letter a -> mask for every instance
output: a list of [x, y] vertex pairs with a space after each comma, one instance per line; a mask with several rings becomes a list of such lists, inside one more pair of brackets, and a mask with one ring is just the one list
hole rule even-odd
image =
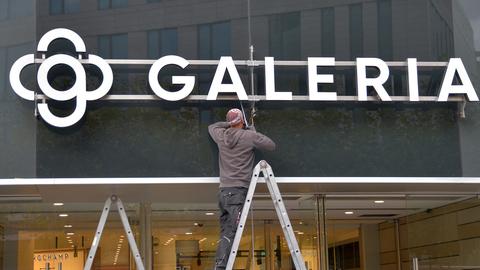
[[[222, 92], [227, 93], [236, 93], [240, 100], [249, 100], [244, 87], [234, 63], [232, 57], [221, 57], [220, 61], [214, 76], [207, 98], [207, 100], [217, 100], [218, 93]], [[223, 79], [226, 71], [228, 71], [232, 80], [232, 84], [222, 84]]]

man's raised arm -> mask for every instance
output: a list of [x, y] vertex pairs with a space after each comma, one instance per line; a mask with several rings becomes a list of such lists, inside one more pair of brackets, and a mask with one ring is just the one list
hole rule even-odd
[[220, 139], [223, 135], [226, 129], [230, 127], [230, 124], [227, 122], [219, 122], [209, 125], [208, 130], [210, 135], [215, 142], [217, 143], [222, 139]]

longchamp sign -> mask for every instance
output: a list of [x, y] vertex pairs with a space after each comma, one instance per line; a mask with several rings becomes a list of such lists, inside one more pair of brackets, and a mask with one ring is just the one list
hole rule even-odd
[[[58, 54], [44, 59], [36, 60], [34, 54], [28, 54], [18, 59], [13, 65], [10, 71], [10, 82], [13, 90], [20, 97], [27, 100], [34, 101], [36, 97], [35, 92], [24, 87], [20, 79], [20, 74], [25, 67], [37, 63], [41, 63], [38, 69], [37, 80], [40, 89], [48, 98], [58, 101], [76, 100], [75, 110], [68, 116], [60, 117], [53, 114], [46, 103], [39, 103], [37, 107], [40, 115], [50, 125], [58, 127], [66, 127], [71, 126], [78, 122], [85, 115], [87, 102], [100, 99], [110, 91], [113, 83], [113, 72], [108, 62], [96, 55], [88, 54], [88, 59], [78, 59], [66, 54]], [[195, 85], [196, 76], [172, 76], [172, 83], [183, 87], [179, 90], [173, 92], [163, 88], [158, 81], [158, 75], [165, 66], [174, 65], [184, 69], [189, 65], [190, 61], [176, 55], [169, 55], [156, 60], [151, 67], [148, 76], [149, 85], [155, 94], [161, 99], [169, 101], [177, 101], [185, 99], [192, 93]], [[387, 102], [392, 101], [384, 86], [389, 77], [390, 73], [387, 63], [377, 58], [356, 58], [356, 64], [358, 101], [368, 101], [367, 87], [372, 87], [376, 92], [380, 100]], [[236, 94], [239, 100], [248, 100], [248, 96], [232, 57], [225, 56], [220, 58], [206, 100], [217, 100], [219, 93], [231, 93]], [[451, 58], [448, 63], [437, 100], [439, 102], [446, 102], [452, 94], [466, 95], [469, 101], [480, 101], [463, 63], [460, 58]], [[336, 92], [318, 92], [318, 84], [334, 84], [334, 74], [318, 74], [318, 67], [333, 67], [337, 64], [334, 57], [309, 57], [307, 63], [308, 69], [309, 101], [337, 101], [338, 97]], [[78, 54], [87, 53], [85, 44], [79, 35], [69, 29], [59, 28], [47, 32], [39, 41], [37, 51], [41, 53], [46, 53], [51, 42], [58, 39], [66, 39], [72, 42]], [[75, 84], [69, 89], [65, 91], [60, 91], [53, 88], [48, 81], [47, 76], [50, 69], [59, 64], [69, 65], [73, 70], [76, 77]], [[288, 101], [293, 99], [291, 92], [277, 92], [275, 86], [275, 61], [273, 57], [265, 57], [264, 61], [265, 73], [266, 100], [279, 101]], [[409, 102], [420, 102], [417, 63], [416, 58], [408, 58], [407, 63]], [[91, 92], [86, 90], [86, 73], [81, 63], [91, 64], [97, 66], [103, 74], [103, 81], [99, 87]], [[374, 78], [367, 77], [367, 69], [372, 67], [379, 69], [379, 75]], [[228, 84], [221, 83], [227, 72], [233, 82]], [[457, 73], [462, 84], [455, 84], [455, 77]]]

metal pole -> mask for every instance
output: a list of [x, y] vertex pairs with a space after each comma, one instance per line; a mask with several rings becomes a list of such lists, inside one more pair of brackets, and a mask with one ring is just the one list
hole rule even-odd
[[394, 220], [395, 224], [395, 230], [396, 248], [396, 252], [397, 266], [397, 270], [401, 270], [401, 262], [400, 245], [400, 237], [399, 220], [397, 219]]
[[325, 196], [321, 195], [316, 195], [317, 215], [317, 236], [318, 264], [320, 270], [328, 270], [328, 247], [327, 236], [326, 219]]

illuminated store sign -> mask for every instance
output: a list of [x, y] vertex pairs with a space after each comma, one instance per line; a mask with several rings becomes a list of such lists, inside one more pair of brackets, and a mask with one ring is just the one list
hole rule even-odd
[[[55, 116], [50, 110], [47, 103], [38, 103], [38, 111], [41, 117], [49, 124], [58, 127], [67, 127], [75, 124], [85, 115], [87, 102], [100, 99], [107, 95], [113, 85], [113, 72], [107, 61], [93, 54], [88, 54], [86, 59], [82, 59], [81, 55], [86, 53], [86, 46], [80, 36], [71, 30], [60, 28], [49, 31], [40, 39], [37, 50], [44, 55], [47, 51], [50, 43], [57, 39], [66, 39], [72, 42], [79, 55], [78, 59], [66, 54], [59, 54], [43, 59], [36, 59], [34, 54], [25, 55], [16, 61], [13, 65], [10, 72], [10, 84], [17, 95], [27, 100], [36, 100], [35, 92], [24, 87], [20, 80], [20, 73], [26, 66], [37, 63], [41, 63], [38, 69], [37, 80], [40, 89], [47, 98], [58, 101], [76, 100], [75, 111], [66, 117]], [[384, 86], [390, 75], [389, 66], [383, 60], [376, 58], [357, 58], [355, 64], [357, 75], [357, 97], [355, 101], [368, 101], [367, 88], [371, 87], [377, 92], [380, 101], [392, 101]], [[194, 89], [196, 76], [172, 76], [172, 83], [183, 86], [180, 90], [173, 92], [163, 88], [158, 81], [158, 75], [165, 66], [174, 65], [184, 69], [192, 62], [179, 56], [169, 55], [156, 60], [151, 67], [148, 76], [149, 85], [158, 98], [170, 101], [178, 101], [188, 98]], [[219, 60], [206, 100], [217, 100], [220, 93], [229, 93], [236, 94], [239, 100], [249, 100], [247, 94], [233, 59], [226, 56]], [[437, 101], [446, 102], [452, 94], [466, 95], [469, 101], [480, 101], [461, 59], [452, 57], [446, 66], [446, 70]], [[337, 101], [338, 97], [336, 92], [318, 92], [318, 84], [334, 84], [334, 74], [318, 73], [318, 68], [325, 67], [335, 67], [337, 63], [333, 57], [310, 57], [307, 62], [309, 91], [308, 100], [313, 101]], [[264, 65], [265, 71], [265, 100], [280, 101], [289, 101], [293, 100], [292, 92], [276, 92], [275, 83], [275, 62], [273, 57], [265, 57], [264, 61], [254, 61], [260, 65]], [[61, 64], [69, 65], [75, 73], [76, 78], [75, 83], [71, 88], [65, 91], [60, 91], [53, 88], [48, 81], [47, 76], [49, 71], [52, 67]], [[417, 60], [410, 57], [407, 61], [407, 68], [409, 97], [407, 101], [414, 102], [420, 102], [418, 80]], [[96, 90], [86, 91], [86, 72], [81, 64], [91, 64], [97, 66], [103, 74], [103, 82]], [[376, 68], [380, 71], [377, 77], [371, 78], [367, 76], [367, 68]], [[228, 84], [221, 83], [227, 72], [233, 82]], [[455, 84], [456, 73], [462, 84]]]
[[85, 258], [84, 249], [78, 249], [76, 250], [72, 249], [67, 250], [38, 251], [34, 252], [33, 261], [33, 269], [36, 270], [63, 270], [82, 270], [83, 268]]

